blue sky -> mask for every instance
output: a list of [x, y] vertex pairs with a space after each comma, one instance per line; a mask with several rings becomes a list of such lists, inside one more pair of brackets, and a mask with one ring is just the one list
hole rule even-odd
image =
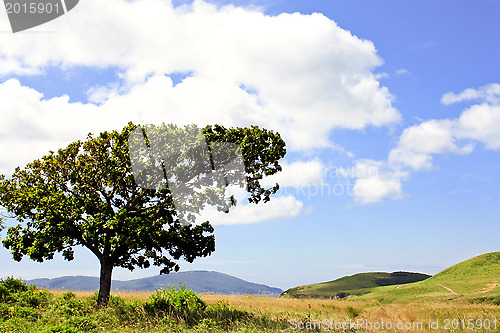
[[[83, 0], [71, 12], [58, 19], [24, 33], [10, 34], [6, 13], [0, 19], [0, 89], [2, 122], [0, 126], [0, 172], [6, 174], [49, 151], [84, 137], [90, 131], [118, 129], [130, 120], [139, 123], [219, 123], [229, 126], [258, 125], [281, 132], [288, 145], [284, 171], [276, 179], [284, 188], [265, 206], [243, 206], [215, 221], [216, 251], [209, 257], [180, 265], [182, 270], [201, 269], [219, 271], [252, 281], [283, 288], [329, 280], [359, 272], [407, 270], [433, 274], [449, 266], [479, 254], [498, 250], [500, 163], [500, 44], [499, 1], [223, 1], [111, 1]], [[72, 263], [59, 258], [40, 264], [29, 261], [14, 262], [6, 249], [0, 250], [1, 275], [27, 278], [98, 274], [98, 262], [88, 250], [80, 249]], [[158, 274], [159, 268], [131, 272], [115, 268], [114, 279], [128, 279]]]

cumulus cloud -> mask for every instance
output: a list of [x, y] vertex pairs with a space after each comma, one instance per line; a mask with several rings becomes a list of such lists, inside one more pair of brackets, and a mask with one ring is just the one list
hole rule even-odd
[[454, 103], [472, 100], [482, 100], [487, 103], [494, 104], [500, 104], [500, 84], [493, 83], [481, 87], [477, 89], [470, 88], [463, 91], [457, 94], [451, 92], [444, 94], [441, 100], [442, 104], [448, 105]]
[[[395, 148], [389, 152], [387, 161], [357, 161], [354, 168], [355, 172], [349, 175], [356, 179], [352, 194], [356, 202], [371, 203], [380, 201], [384, 198], [390, 198], [395, 199], [403, 197], [401, 186], [402, 181], [408, 177], [410, 171], [427, 170], [433, 168], [433, 155], [440, 154], [470, 154], [478, 143], [482, 144], [487, 150], [500, 150], [500, 84], [490, 84], [477, 89], [467, 89], [458, 94], [448, 93], [443, 96], [442, 101], [446, 105], [456, 102], [471, 100], [477, 100], [481, 103], [466, 108], [457, 118], [424, 121], [419, 124], [404, 129]], [[385, 172], [379, 172], [382, 168]]]
[[457, 121], [445, 119], [446, 120], [434, 120], [426, 121], [418, 125], [412, 126], [404, 130], [400, 137], [396, 148], [392, 149], [389, 154], [388, 163], [399, 168], [399, 165], [410, 167], [415, 170], [424, 169], [428, 169], [432, 167], [432, 154], [438, 154], [451, 153], [466, 154], [472, 152], [472, 145], [458, 146], [454, 134]]
[[460, 116], [457, 121], [455, 133], [457, 137], [465, 139], [470, 139], [478, 141], [484, 144], [487, 149], [494, 150], [500, 150], [500, 105], [492, 105], [484, 103], [479, 105], [474, 105], [464, 111]]
[[324, 182], [324, 178], [326, 171], [326, 167], [318, 158], [307, 161], [298, 161], [291, 163], [285, 161], [282, 164], [282, 171], [272, 176], [266, 177], [262, 180], [262, 184], [267, 187], [274, 186], [277, 182], [280, 186], [280, 188], [292, 187], [297, 189], [313, 185], [318, 185]]
[[[0, 45], [0, 60], [14, 65], [2, 66], [4, 73], [42, 71], [45, 66], [70, 66], [115, 67], [121, 70], [129, 96], [120, 101], [133, 99], [133, 105], [146, 102], [134, 99], [133, 90], [144, 90], [148, 84], [147, 77], [178, 72], [193, 72], [192, 76], [184, 81], [181, 89], [157, 91], [171, 112], [182, 112], [186, 121], [194, 122], [199, 119], [231, 123], [264, 125], [277, 130], [285, 136], [289, 148], [299, 150], [330, 147], [329, 135], [334, 128], [362, 129], [368, 126], [382, 126], [398, 122], [401, 114], [390, 104], [392, 97], [386, 88], [380, 85], [372, 71], [383, 62], [377, 55], [373, 43], [358, 38], [321, 14], [303, 15], [298, 13], [269, 16], [257, 10], [226, 6], [220, 8], [202, 1], [196, 1], [191, 5], [173, 7], [168, 1], [152, 0], [133, 1], [115, 0], [88, 0], [63, 17], [43, 26], [56, 32], [49, 34], [16, 34]], [[116, 101], [119, 89], [96, 89], [91, 94], [91, 102]], [[153, 96], [147, 106], [153, 105], [160, 96]], [[250, 87], [254, 93], [247, 92], [242, 86]]]
[[[54, 33], [32, 33], [6, 34], [0, 46], [1, 74], [6, 80], [0, 84], [1, 108], [0, 172], [9, 174], [13, 169], [75, 140], [84, 138], [88, 133], [120, 128], [130, 121], [137, 123], [218, 124], [226, 126], [243, 126], [256, 125], [278, 131], [286, 141], [288, 151], [302, 152], [326, 148], [338, 150], [338, 146], [329, 139], [334, 129], [361, 130], [369, 126], [386, 126], [400, 122], [402, 116], [392, 105], [392, 97], [387, 88], [380, 85], [375, 69], [383, 63], [372, 42], [356, 37], [322, 14], [303, 15], [299, 13], [270, 16], [256, 9], [227, 6], [220, 7], [198, 0], [189, 5], [174, 7], [171, 2], [162, 0], [86, 0], [68, 14], [44, 25], [43, 29]], [[93, 68], [115, 68], [121, 80], [89, 87], [87, 103], [72, 103], [67, 95], [48, 99], [41, 93], [8, 77], [15, 74], [41, 75], [48, 66], [69, 69], [75, 66]], [[261, 208], [250, 205], [238, 208], [232, 216], [243, 223], [298, 215], [302, 210], [302, 203], [292, 196], [277, 197]], [[322, 182], [324, 167], [320, 160], [310, 159], [284, 164], [284, 172], [267, 181], [279, 182], [282, 187], [299, 188]], [[174, 86], [171, 77], [173, 73], [192, 73]], [[7, 16], [0, 18], [0, 26], [9, 31]]]
[[402, 180], [406, 179], [409, 173], [402, 171], [396, 171], [388, 166], [386, 162], [365, 159], [356, 161], [353, 167], [348, 169], [339, 168], [339, 174], [347, 178], [354, 178], [355, 182], [350, 194], [352, 195], [356, 203], [362, 204], [375, 203], [380, 202], [383, 198], [398, 199], [403, 198], [402, 185]]
[[267, 203], [251, 204], [240, 204], [230, 209], [229, 213], [218, 212], [214, 209], [209, 208], [202, 212], [201, 216], [196, 219], [200, 222], [209, 220], [214, 225], [250, 224], [265, 221], [285, 220], [297, 216], [303, 212], [303, 202], [297, 200], [293, 195], [275, 197]]

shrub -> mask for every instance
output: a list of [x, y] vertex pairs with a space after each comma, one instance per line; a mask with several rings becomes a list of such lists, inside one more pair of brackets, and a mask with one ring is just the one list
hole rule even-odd
[[149, 298], [145, 305], [146, 310], [159, 311], [186, 311], [203, 310], [206, 308], [206, 304], [193, 291], [186, 289], [184, 285], [180, 284], [180, 288], [178, 290], [175, 286], [171, 286], [167, 289], [162, 288], [156, 290]]
[[18, 293], [15, 297], [17, 303], [25, 306], [32, 307], [36, 308], [40, 306], [48, 304], [49, 295], [51, 295], [46, 291], [41, 290], [37, 290], [35, 286], [31, 285], [26, 291]]
[[9, 277], [10, 278], [0, 280], [0, 302], [7, 304], [16, 304], [25, 307], [31, 307], [36, 308], [47, 304], [50, 294], [46, 291], [42, 291], [37, 289], [35, 285], [31, 285], [29, 286], [20, 279], [16, 279]]
[[144, 305], [144, 310], [150, 315], [159, 313], [164, 315], [168, 314], [185, 321], [189, 323], [195, 322], [201, 319], [202, 313], [206, 309], [206, 304], [193, 291], [186, 289], [184, 285], [180, 284], [180, 288], [178, 290], [175, 286], [171, 286], [167, 289], [162, 288], [155, 291]]
[[12, 277], [8, 277], [8, 278], [0, 280], [0, 285], [4, 286], [7, 290], [8, 292], [13, 293], [27, 291], [28, 289], [28, 285], [20, 279], [16, 279]]
[[231, 308], [227, 301], [219, 301], [214, 304], [208, 306], [206, 310], [207, 315], [213, 320], [223, 327], [227, 327], [235, 322], [247, 320], [253, 317], [247, 312]]
[[110, 295], [108, 303], [108, 306], [113, 307], [123, 307], [125, 306], [125, 302], [121, 297], [113, 295]]
[[352, 318], [354, 318], [358, 316], [361, 312], [361, 310], [354, 307], [348, 306], [346, 309], [347, 314]]
[[500, 296], [484, 296], [482, 297], [474, 298], [469, 301], [472, 303], [484, 303], [489, 304], [500, 305]]
[[0, 302], [5, 303], [9, 301], [10, 297], [10, 293], [8, 289], [5, 285], [1, 284], [0, 285]]
[[64, 325], [54, 325], [56, 326], [51, 326], [46, 328], [42, 331], [39, 332], [41, 333], [80, 333], [80, 331], [76, 328], [70, 326]]
[[337, 298], [342, 299], [346, 298], [350, 295], [349, 293], [344, 291], [339, 291], [341, 292], [337, 292], [336, 295]]
[[10, 316], [10, 309], [8, 305], [4, 303], [0, 303], [0, 318], [3, 319], [8, 319]]
[[63, 293], [61, 297], [62, 297], [63, 300], [69, 300], [75, 298], [76, 298], [76, 294], [72, 293], [74, 292], [69, 291], [64, 293]]
[[67, 324], [70, 325], [68, 328], [74, 328], [78, 330], [76, 331], [84, 331], [86, 332], [95, 330], [98, 326], [92, 319], [90, 316], [74, 316], [69, 318]]
[[60, 315], [65, 316], [84, 315], [90, 312], [92, 308], [91, 306], [87, 306], [84, 299], [76, 298], [69, 298], [69, 296], [64, 296], [58, 298], [56, 304], [55, 302], [56, 307], [55, 307], [54, 311]]
[[38, 311], [38, 310], [31, 307], [26, 307], [18, 305], [13, 306], [13, 317], [25, 318], [26, 319], [30, 321], [36, 321], [41, 315]]

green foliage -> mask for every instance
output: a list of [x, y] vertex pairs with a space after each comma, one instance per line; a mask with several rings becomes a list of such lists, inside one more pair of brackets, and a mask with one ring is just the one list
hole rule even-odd
[[[9, 228], [2, 244], [10, 250], [14, 260], [20, 261], [25, 255], [38, 262], [52, 259], [56, 252], [60, 252], [66, 260], [73, 260], [75, 246], [86, 246], [100, 261], [105, 284], [101, 286], [98, 303], [104, 306], [108, 300], [112, 269], [117, 266], [129, 269], [146, 268], [152, 265], [161, 267], [160, 274], [180, 269], [176, 261], [182, 258], [191, 263], [195, 258], [210, 255], [215, 249], [214, 229], [208, 221], [198, 225], [182, 225], [179, 220], [169, 188], [147, 189], [139, 187], [135, 181], [128, 149], [128, 136], [137, 126], [131, 123], [120, 131], [103, 132], [97, 136], [89, 135], [86, 141], [77, 141], [28, 164], [24, 169], [16, 168], [10, 180], [0, 174], [0, 206], [15, 216], [19, 223]], [[271, 188], [262, 188], [260, 180], [281, 170], [278, 160], [286, 154], [285, 145], [279, 134], [256, 127], [227, 129], [216, 124], [202, 129], [207, 142], [229, 142], [238, 145], [243, 155], [251, 202], [268, 201], [271, 195], [278, 190], [278, 184]], [[150, 126], [151, 130], [168, 144], [182, 129], [174, 125]], [[194, 212], [210, 202], [210, 198], [201, 196]], [[190, 166], [193, 170], [181, 170], [187, 174], [200, 167]], [[195, 126], [187, 126], [186, 130], [193, 130]]]
[[349, 295], [349, 293], [348, 292], [340, 291], [342, 292], [337, 292], [335, 295], [336, 299], [337, 298], [343, 299], [348, 297]]
[[12, 316], [15, 317], [24, 318], [28, 320], [29, 321], [36, 321], [40, 316], [40, 314], [36, 308], [15, 304], [12, 309]]
[[496, 296], [483, 296], [475, 298], [472, 298], [470, 301], [473, 303], [479, 303], [492, 304], [500, 306], [500, 295]]
[[348, 306], [346, 309], [346, 313], [347, 313], [349, 317], [354, 318], [356, 318], [361, 312], [361, 310], [351, 306]]
[[214, 304], [207, 305], [193, 292], [181, 285], [179, 288], [172, 287], [155, 291], [146, 302], [133, 299], [125, 299], [114, 295], [110, 296], [108, 308], [97, 307], [97, 294], [86, 297], [78, 297], [72, 292], [63, 293], [60, 297], [48, 296], [47, 301], [38, 305], [26, 303], [20, 295], [31, 290], [35, 295], [45, 293], [31, 286], [25, 290], [24, 285], [16, 283], [10, 303], [0, 303], [0, 332], [42, 332], [46, 333], [57, 332], [74, 333], [79, 332], [185, 332], [220, 332], [224, 331], [271, 332], [286, 328], [286, 323], [282, 321], [277, 321], [266, 314], [258, 315], [232, 308], [227, 302], [218, 302]]
[[7, 319], [10, 315], [10, 306], [9, 308], [8, 304], [2, 302], [1, 304], [0, 302], [0, 318], [3, 319]]
[[227, 328], [232, 323], [243, 321], [249, 321], [252, 317], [250, 314], [244, 311], [238, 310], [230, 307], [228, 303], [224, 301], [219, 301], [207, 307], [207, 311], [206, 312], [211, 320], [221, 326]]
[[87, 314], [92, 313], [97, 304], [96, 298], [81, 299], [81, 298], [72, 297], [71, 294], [75, 295], [72, 292], [64, 294], [53, 303], [56, 307], [53, 311], [64, 317], [73, 316], [83, 316]]
[[7, 292], [12, 293], [27, 291], [28, 289], [28, 285], [20, 279], [16, 279], [12, 277], [8, 277], [8, 278], [0, 280], [0, 285], [6, 288]]
[[0, 302], [7, 302], [9, 298], [10, 293], [6, 286], [5, 286], [2, 284], [0, 284]]
[[63, 292], [62, 298], [63, 300], [68, 301], [68, 300], [76, 298], [76, 296], [73, 292], [69, 291], [64, 293]]
[[69, 324], [63, 324], [59, 325], [56, 325], [48, 327], [39, 332], [41, 333], [81, 333], [81, 331], [77, 328], [73, 327]]
[[166, 289], [164, 288], [158, 289], [149, 297], [148, 301], [144, 304], [144, 308], [147, 313], [156, 315], [159, 314], [163, 315], [166, 313], [179, 317], [189, 322], [195, 321], [201, 317], [200, 313], [206, 309], [206, 304], [192, 291], [187, 289], [181, 283], [178, 290], [174, 285]]
[[[0, 301], [5, 304], [14, 304], [23, 307], [31, 307], [35, 308], [47, 304], [49, 297], [49, 293], [45, 291], [36, 290], [36, 286], [32, 285], [29, 286], [20, 279], [16, 279], [12, 277], [8, 277], [8, 278], [0, 280]], [[18, 310], [22, 312], [23, 310]]]

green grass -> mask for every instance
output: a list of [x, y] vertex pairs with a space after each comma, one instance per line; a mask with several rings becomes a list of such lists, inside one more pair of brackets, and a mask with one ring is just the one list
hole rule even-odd
[[77, 297], [72, 291], [56, 296], [47, 291], [37, 289], [35, 285], [30, 286], [18, 279], [8, 278], [0, 281], [0, 332], [54, 333], [106, 332], [274, 332], [285, 329], [289, 324], [284, 320], [270, 318], [266, 313], [258, 314], [236, 309], [224, 301], [207, 304], [194, 292], [183, 287], [156, 290], [145, 302], [132, 298], [125, 299], [112, 295], [108, 307], [97, 308], [97, 293], [86, 297]]
[[[380, 287], [371, 289], [369, 293], [359, 296], [358, 299], [368, 300], [375, 299], [382, 302], [387, 302], [428, 301], [429, 299], [442, 300], [460, 300], [466, 302], [474, 302], [500, 304], [500, 252], [495, 252], [478, 256], [453, 266], [443, 271], [428, 279], [419, 282], [398, 286], [394, 286]], [[448, 290], [444, 287], [451, 289], [453, 291]]]
[[[344, 299], [307, 299], [242, 296], [198, 295], [182, 287], [156, 290], [153, 294], [135, 293], [112, 295], [107, 308], [98, 308], [96, 303], [97, 295], [92, 293], [52, 292], [41, 290], [13, 278], [0, 280], [0, 332], [46, 333], [113, 332], [239, 332], [243, 333], [272, 332], [290, 332], [290, 320], [318, 323], [325, 319], [340, 322], [355, 320], [402, 322], [421, 322], [438, 321], [442, 324], [448, 319], [498, 322], [496, 330], [475, 330], [479, 332], [500, 331], [500, 253], [489, 253], [458, 264], [428, 279], [414, 283], [369, 288], [369, 293]], [[450, 330], [423, 328], [424, 332], [473, 332], [466, 329]], [[379, 330], [359, 329], [355, 332], [379, 332]], [[443, 286], [454, 289], [456, 294], [446, 290]]]
[[[184, 288], [160, 289], [151, 294], [143, 292], [123, 292], [113, 293], [108, 308], [96, 308], [96, 295], [91, 292], [40, 291], [34, 286], [29, 287], [20, 280], [12, 279], [0, 280], [0, 332], [61, 333], [96, 332], [177, 332], [199, 333], [210, 332], [216, 333], [229, 332], [239, 333], [302, 332], [394, 332], [394, 330], [367, 329], [297, 330], [291, 329], [290, 322], [314, 323], [318, 324], [326, 320], [337, 323], [356, 321], [403, 323], [421, 323], [438, 322], [442, 325], [439, 330], [425, 326], [421, 329], [413, 330], [401, 330], [401, 332], [496, 332], [500, 330], [500, 306], [486, 302], [465, 302], [459, 299], [439, 299], [430, 297], [424, 302], [417, 302], [410, 300], [406, 302], [396, 301], [388, 304], [374, 300], [363, 300], [358, 297], [351, 297], [344, 299], [313, 299], [281, 298], [245, 295], [198, 295]], [[497, 325], [494, 330], [468, 329], [444, 330], [442, 326], [447, 319], [480, 322], [488, 321]]]
[[375, 272], [371, 273], [361, 273], [327, 282], [308, 285], [292, 288], [284, 292], [282, 296], [302, 298], [315, 297], [324, 297], [322, 298], [337, 297], [342, 298], [351, 295], [359, 295], [367, 293], [373, 288], [381, 286], [396, 285], [414, 282], [429, 278], [429, 275], [417, 273], [399, 272], [390, 273], [380, 272]]
[[416, 302], [433, 300], [442, 301], [454, 300], [479, 303], [500, 304], [500, 252], [494, 252], [478, 256], [453, 266], [431, 277], [416, 273], [406, 273], [407, 275], [392, 273], [362, 273], [327, 282], [296, 287], [285, 291], [282, 295], [287, 297], [306, 298], [352, 297], [356, 299], [369, 301], [374, 300], [385, 303], [398, 302]]

